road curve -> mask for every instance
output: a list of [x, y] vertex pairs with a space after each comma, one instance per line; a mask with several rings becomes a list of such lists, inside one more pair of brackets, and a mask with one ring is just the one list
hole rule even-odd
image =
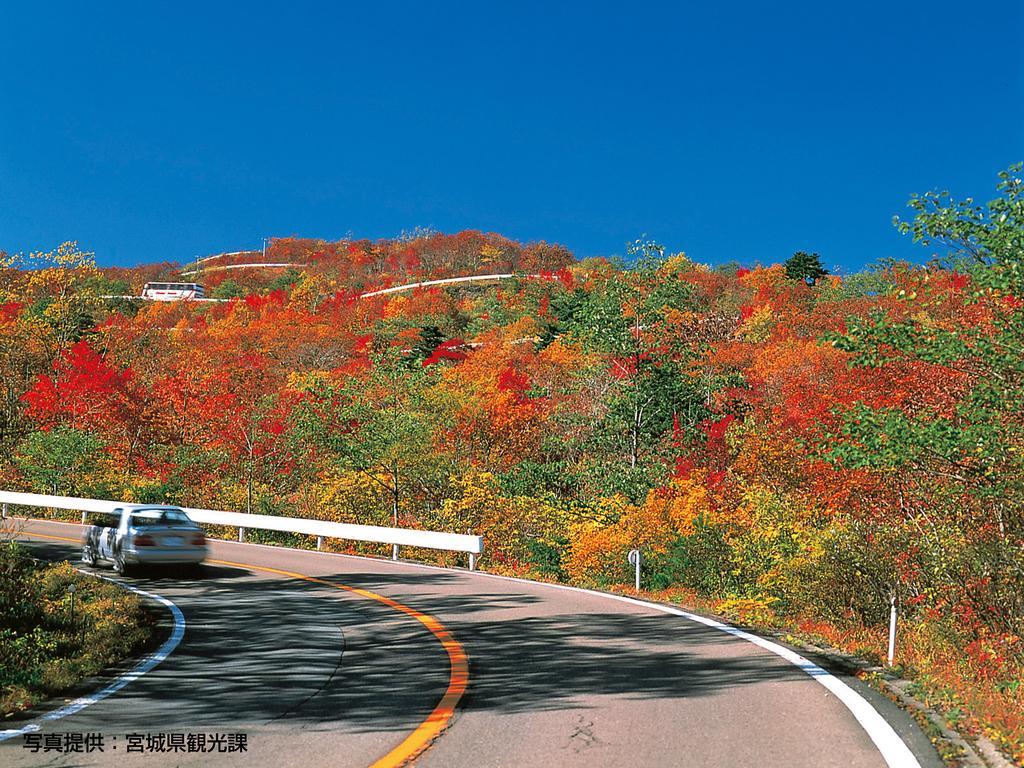
[[[468, 686], [446, 730], [415, 762], [421, 766], [746, 766], [880, 768], [887, 764], [863, 728], [835, 695], [792, 664], [747, 641], [680, 617], [594, 594], [423, 566], [217, 541], [211, 542], [214, 561], [201, 581], [155, 573], [132, 579], [136, 585], [175, 601], [189, 625], [180, 647], [162, 664], [111, 697], [62, 720], [43, 725], [42, 733], [99, 732], [106, 735], [105, 754], [31, 753], [15, 740], [0, 745], [0, 764], [11, 767], [49, 765], [308, 765], [369, 766], [392, 754], [433, 719], [451, 693], [455, 670], [448, 649], [415, 612], [434, 620], [468, 655]], [[246, 733], [248, 752], [228, 754], [125, 754], [128, 733]], [[925, 768], [943, 764], [910, 717], [857, 680], [842, 678], [885, 717]], [[80, 526], [29, 521], [22, 532], [42, 558], [77, 557], [77, 546], [57, 539], [32, 539], [33, 534], [78, 539]], [[368, 591], [408, 608], [410, 613], [365, 596]]]

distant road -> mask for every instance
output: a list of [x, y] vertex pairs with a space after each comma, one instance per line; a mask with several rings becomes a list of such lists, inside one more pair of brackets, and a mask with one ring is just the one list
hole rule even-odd
[[494, 281], [508, 279], [516, 279], [539, 278], [539, 275], [506, 274], [477, 275], [453, 278], [448, 278], [417, 282], [368, 292], [358, 295], [360, 299], [432, 286], [482, 281]]
[[[492, 274], [488, 275], [479, 275], [423, 281], [370, 291], [356, 296], [355, 298], [362, 299], [433, 286], [473, 282], [490, 282], [507, 279], [541, 279], [542, 275], [506, 274]], [[265, 264], [247, 264], [212, 267], [202, 271], [209, 271], [244, 268], [268, 268], [301, 267], [307, 265], [301, 264], [279, 263], [267, 263]], [[130, 299], [159, 301], [148, 297], [125, 295], [105, 295], [98, 298], [111, 299]], [[182, 301], [229, 302], [237, 299], [199, 298], [201, 299], [182, 299]], [[181, 272], [182, 276], [197, 274], [200, 270]]]
[[247, 263], [245, 264], [235, 264], [214, 266], [184, 271], [179, 274], [182, 276], [188, 276], [198, 274], [202, 272], [208, 272], [248, 268], [280, 268], [303, 267], [308, 266], [303, 263]]
[[[166, 596], [180, 607], [188, 621], [184, 641], [166, 661], [116, 694], [68, 718], [44, 726], [43, 733], [98, 732], [117, 737], [122, 749], [112, 755], [34, 756], [12, 742], [0, 744], [0, 764], [10, 767], [48, 765], [380, 766], [434, 714], [457, 676], [453, 657], [422, 621], [360, 593], [286, 575], [300, 574], [379, 595], [434, 619], [468, 655], [468, 686], [447, 729], [415, 763], [420, 766], [485, 768], [489, 766], [758, 766], [784, 768], [879, 768], [887, 764], [875, 743], [836, 695], [789, 662], [743, 639], [676, 615], [595, 594], [416, 565], [215, 541], [207, 577], [195, 582], [156, 573], [131, 580], [143, 589]], [[239, 755], [125, 755], [125, 734], [171, 732], [246, 732], [249, 752]], [[854, 678], [840, 676], [868, 711], [880, 712], [911, 751], [890, 750], [891, 765], [939, 767], [942, 762], [910, 717]], [[40, 557], [77, 557], [80, 526], [32, 521], [25, 528], [30, 546]]]

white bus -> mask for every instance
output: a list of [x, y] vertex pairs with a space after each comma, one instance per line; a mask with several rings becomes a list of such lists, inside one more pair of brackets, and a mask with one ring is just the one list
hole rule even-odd
[[203, 286], [193, 283], [146, 283], [142, 292], [142, 298], [160, 301], [171, 301], [189, 299], [200, 299], [205, 297], [205, 292]]

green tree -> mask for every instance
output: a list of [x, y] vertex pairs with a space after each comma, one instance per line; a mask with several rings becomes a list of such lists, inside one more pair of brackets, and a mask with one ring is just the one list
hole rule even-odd
[[442, 458], [433, 454], [433, 431], [436, 415], [428, 393], [428, 373], [420, 366], [409, 366], [398, 352], [389, 349], [375, 355], [365, 375], [349, 378], [342, 384], [318, 384], [311, 389], [296, 422], [299, 435], [326, 451], [340, 469], [358, 472], [377, 485], [389, 500], [389, 515], [393, 526], [398, 524], [403, 503], [413, 496], [433, 496], [430, 486], [444, 470]]
[[641, 239], [628, 246], [628, 255], [635, 266], [620, 273], [611, 273], [587, 293], [575, 293], [563, 301], [569, 311], [565, 326], [571, 337], [587, 348], [602, 353], [602, 366], [581, 371], [580, 375], [593, 381], [581, 383], [586, 389], [604, 389], [604, 417], [588, 431], [592, 437], [591, 452], [603, 468], [594, 478], [607, 491], [620, 490], [639, 500], [664, 470], [666, 457], [659, 450], [678, 416], [684, 423], [697, 423], [690, 414], [703, 411], [701, 394], [681, 372], [689, 354], [673, 349], [665, 333], [665, 316], [671, 310], [693, 310], [695, 295], [690, 283], [664, 271], [664, 247]]
[[285, 272], [280, 274], [268, 283], [267, 287], [267, 291], [283, 290], [287, 292], [291, 290], [294, 285], [297, 285], [302, 278], [302, 272], [290, 266]]
[[15, 458], [15, 464], [23, 475], [29, 479], [34, 490], [60, 495], [76, 495], [83, 486], [83, 479], [92, 476], [98, 466], [102, 444], [98, 437], [90, 432], [61, 425], [47, 431], [33, 432], [21, 442]]
[[221, 299], [242, 298], [246, 296], [247, 292], [245, 288], [235, 281], [231, 279], [226, 279], [217, 286], [212, 293], [212, 297]]
[[823, 267], [819, 254], [802, 251], [796, 251], [784, 264], [786, 277], [792, 280], [799, 280], [813, 286], [822, 277], [828, 274], [828, 270]]
[[430, 356], [438, 346], [447, 340], [445, 336], [439, 328], [435, 325], [427, 325], [420, 328], [419, 338], [405, 358], [410, 364], [419, 364]]

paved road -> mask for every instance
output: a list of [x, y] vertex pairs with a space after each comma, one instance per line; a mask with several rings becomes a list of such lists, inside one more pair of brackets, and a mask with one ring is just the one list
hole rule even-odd
[[[107, 736], [105, 754], [30, 754], [16, 738], [0, 745], [0, 766], [270, 765], [368, 766], [391, 752], [429, 717], [450, 684], [451, 658], [434, 633], [408, 613], [330, 584], [369, 590], [436, 618], [461, 644], [469, 658], [469, 685], [447, 730], [416, 762], [422, 766], [747, 766], [877, 768], [887, 763], [845, 705], [804, 672], [753, 644], [683, 618], [590, 594], [405, 564], [212, 541], [212, 559], [248, 564], [247, 568], [211, 563], [201, 581], [156, 573], [133, 578], [131, 583], [175, 601], [188, 621], [184, 641], [166, 661], [114, 695], [64, 719], [43, 725], [43, 733], [100, 732]], [[127, 733], [246, 733], [248, 750], [245, 754], [124, 754]], [[943, 764], [911, 719], [858, 681], [843, 678], [882, 712], [926, 768]], [[37, 538], [28, 543], [39, 556], [77, 558], [77, 546], [59, 540]], [[30, 521], [24, 533], [79, 538], [79, 526]], [[315, 576], [331, 584], [315, 583], [257, 569], [270, 568]]]

